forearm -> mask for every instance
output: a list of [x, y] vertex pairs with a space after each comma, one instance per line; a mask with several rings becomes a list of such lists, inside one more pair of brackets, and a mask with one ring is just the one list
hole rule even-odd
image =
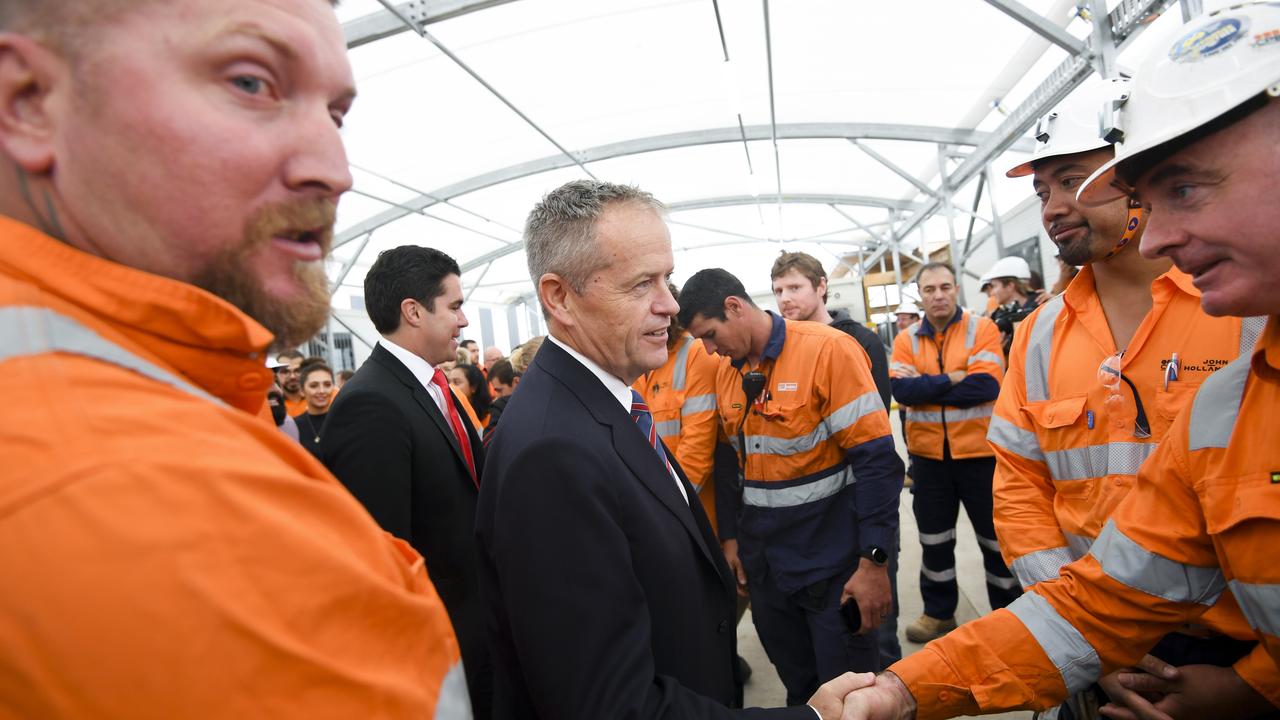
[[909, 406], [927, 404], [938, 404], [940, 400], [951, 388], [951, 380], [946, 374], [926, 375], [910, 378], [898, 377], [891, 380], [893, 397], [901, 404]]
[[985, 373], [973, 373], [965, 376], [963, 380], [953, 385], [937, 397], [936, 403], [961, 408], [970, 407], [993, 401], [999, 396], [1000, 386], [994, 377]]
[[846, 457], [857, 480], [854, 486], [860, 547], [873, 547], [893, 548], [898, 526], [899, 497], [901, 493], [904, 473], [903, 463], [894, 448], [892, 436], [884, 436], [857, 445], [846, 450]]

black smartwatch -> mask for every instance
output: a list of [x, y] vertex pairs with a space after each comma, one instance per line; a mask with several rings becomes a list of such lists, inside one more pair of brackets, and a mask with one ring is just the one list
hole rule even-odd
[[877, 566], [883, 567], [888, 564], [889, 558], [888, 553], [882, 548], [875, 546], [869, 546], [860, 553], [861, 557], [869, 559]]

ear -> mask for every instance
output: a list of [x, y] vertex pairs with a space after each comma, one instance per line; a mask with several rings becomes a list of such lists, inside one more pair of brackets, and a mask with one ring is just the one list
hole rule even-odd
[[820, 278], [815, 288], [818, 295], [821, 296], [827, 293], [828, 289], [828, 282], [827, 278]]
[[0, 33], [0, 148], [22, 169], [31, 174], [46, 174], [54, 165], [55, 132], [58, 116], [55, 90], [62, 90], [58, 83], [68, 83], [71, 76], [66, 61], [30, 37], [9, 33]]
[[735, 296], [728, 296], [724, 302], [724, 309], [727, 318], [738, 318], [741, 314], [742, 304], [740, 299]]
[[573, 300], [576, 296], [572, 289], [564, 279], [555, 273], [546, 273], [539, 278], [538, 285], [538, 292], [539, 298], [548, 315], [555, 319], [561, 326], [570, 327], [576, 325], [571, 309]]
[[400, 304], [401, 326], [407, 325], [416, 328], [421, 327], [424, 321], [423, 314], [425, 310], [422, 305], [412, 298], [404, 298]]

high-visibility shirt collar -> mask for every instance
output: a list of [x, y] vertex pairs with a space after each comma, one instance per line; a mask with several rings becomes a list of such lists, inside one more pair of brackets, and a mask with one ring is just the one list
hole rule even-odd
[[237, 408], [256, 413], [264, 406], [266, 391], [271, 382], [270, 371], [263, 367], [261, 354], [274, 338], [269, 331], [226, 301], [192, 285], [122, 265], [76, 249], [15, 220], [0, 215], [0, 274], [37, 286], [59, 305], [95, 325], [100, 323], [127, 339], [134, 347], [178, 371], [196, 385]]
[[[776, 360], [783, 350], [786, 334], [786, 320], [780, 316], [766, 310], [772, 321], [771, 333], [762, 353], [761, 363], [767, 360]], [[733, 367], [740, 370], [746, 363], [748, 359], [744, 358], [732, 362]]]
[[[1084, 265], [1063, 294], [1064, 302], [1075, 312], [1080, 312], [1090, 305], [1098, 302], [1096, 286], [1092, 265]], [[1163, 290], [1167, 291], [1176, 290], [1196, 298], [1201, 298], [1201, 293], [1194, 285], [1190, 276], [1180, 271], [1176, 267], [1172, 267], [1153, 281], [1151, 287], [1153, 295]]]
[[[932, 324], [927, 317], [917, 324], [916, 334], [921, 337], [932, 337], [936, 334]], [[961, 320], [963, 313], [963, 308], [957, 306], [955, 313], [942, 330], [940, 334], [945, 334], [950, 327]]]
[[1268, 320], [1267, 325], [1255, 348], [1254, 367], [1258, 367], [1264, 361], [1273, 371], [1280, 372], [1280, 315], [1271, 315]]

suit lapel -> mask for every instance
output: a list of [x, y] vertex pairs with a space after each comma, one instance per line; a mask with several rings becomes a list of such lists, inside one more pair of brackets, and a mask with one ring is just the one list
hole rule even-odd
[[[452, 449], [455, 456], [465, 470], [467, 466], [461, 447], [447, 420], [430, 394], [407, 367], [402, 362], [379, 344], [372, 353], [371, 357], [395, 376], [410, 392], [413, 398], [442, 433]], [[472, 443], [473, 457], [477, 456], [476, 445]], [[463, 418], [464, 427], [470, 428], [469, 422]], [[479, 464], [477, 460], [477, 473], [479, 473]]]
[[553, 342], [546, 342], [539, 351], [535, 362], [562, 381], [578, 398], [597, 420], [611, 427], [614, 447], [620, 458], [652, 495], [674, 515], [694, 540], [708, 561], [716, 566], [707, 541], [695, 522], [690, 503], [698, 501], [686, 482], [682, 479], [689, 497], [689, 503], [682, 497], [673, 479], [629, 414], [590, 371]]

